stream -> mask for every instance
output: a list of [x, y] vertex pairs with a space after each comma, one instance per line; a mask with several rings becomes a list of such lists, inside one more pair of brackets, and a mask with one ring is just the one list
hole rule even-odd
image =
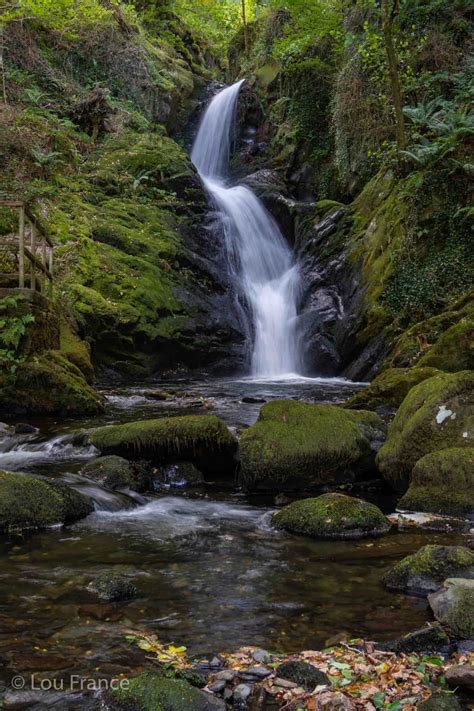
[[[72, 436], [74, 432], [99, 424], [189, 413], [219, 415], [232, 427], [242, 428], [256, 420], [261, 403], [243, 403], [242, 399], [296, 398], [312, 402], [341, 402], [361, 386], [343, 381], [296, 378], [279, 382], [243, 380], [183, 381], [105, 390], [108, 407], [105, 415], [88, 422], [48, 418], [29, 420], [40, 429], [35, 434], [0, 435], [0, 468], [59, 477], [93, 497], [97, 510], [83, 521], [65, 528], [56, 527], [30, 536], [3, 538], [0, 543], [0, 680], [7, 683], [13, 671], [55, 675], [70, 673], [126, 674], [143, 666], [145, 655], [124, 639], [129, 628], [154, 631], [162, 641], [184, 643], [191, 653], [204, 654], [252, 643], [272, 650], [291, 651], [317, 647], [342, 635], [383, 640], [409, 632], [429, 619], [426, 601], [387, 592], [380, 583], [383, 571], [397, 560], [425, 544], [456, 542], [460, 536], [419, 532], [395, 533], [378, 540], [340, 541], [317, 541], [273, 531], [268, 522], [275, 505], [271, 499], [247, 497], [232, 485], [213, 483], [190, 489], [179, 487], [150, 496], [107, 491], [80, 474], [81, 467], [97, 452]], [[87, 591], [87, 584], [104, 570], [129, 574], [140, 593], [136, 599], [115, 603], [102, 602]], [[156, 390], [161, 387], [174, 396], [165, 402], [156, 399]], [[390, 512], [392, 501], [378, 502]]]

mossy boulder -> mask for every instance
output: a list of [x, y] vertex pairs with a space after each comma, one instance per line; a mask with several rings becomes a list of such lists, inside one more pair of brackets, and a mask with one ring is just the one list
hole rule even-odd
[[18, 414], [61, 415], [81, 417], [101, 413], [104, 409], [103, 397], [87, 383], [81, 370], [65, 358], [57, 351], [49, 351], [33, 359], [20, 363], [14, 375], [0, 378], [0, 412], [5, 412]]
[[154, 673], [147, 672], [128, 680], [127, 684], [122, 689], [118, 688], [110, 692], [110, 700], [112, 704], [112, 708], [124, 710], [134, 709], [134, 711], [192, 711], [225, 711], [225, 703], [221, 700], [192, 686], [184, 680], [166, 678]]
[[449, 627], [456, 637], [463, 639], [474, 639], [474, 579], [457, 578], [453, 577], [444, 581], [442, 588], [428, 596], [429, 603], [437, 620]]
[[372, 381], [368, 387], [360, 390], [343, 405], [348, 408], [372, 410], [382, 405], [398, 408], [412, 387], [425, 380], [439, 374], [440, 371], [435, 368], [425, 367], [419, 367], [415, 368], [389, 368], [385, 370]]
[[413, 469], [408, 490], [398, 503], [398, 508], [413, 511], [420, 511], [453, 516], [469, 516], [474, 515], [474, 446], [464, 448], [449, 448], [430, 453], [418, 460]]
[[378, 453], [376, 462], [385, 479], [397, 490], [405, 491], [409, 482], [412, 470], [418, 460], [428, 453], [451, 447], [472, 447], [474, 427], [474, 374], [466, 370], [455, 374], [441, 373], [418, 384], [411, 389], [398, 410], [390, 427], [387, 440]]
[[57, 524], [74, 522], [86, 516], [93, 511], [93, 505], [90, 500], [73, 489], [63, 484], [34, 477], [30, 475], [0, 471], [0, 533], [16, 532], [31, 529], [40, 529]]
[[89, 384], [93, 382], [94, 374], [90, 353], [88, 346], [78, 335], [71, 324], [66, 319], [62, 319], [60, 326], [60, 349], [62, 356], [79, 369], [82, 373]]
[[399, 591], [411, 594], [424, 596], [431, 592], [436, 591], [447, 577], [454, 577], [461, 576], [465, 578], [474, 578], [474, 552], [463, 546], [426, 545], [415, 553], [406, 557], [385, 573], [383, 580], [384, 585], [390, 590]]
[[331, 684], [329, 677], [318, 669], [313, 665], [304, 661], [294, 660], [290, 660], [279, 665], [276, 670], [277, 677], [285, 679], [295, 683], [308, 691], [312, 691], [317, 685], [325, 685], [329, 687]]
[[289, 490], [310, 489], [329, 482], [354, 479], [359, 473], [370, 471], [373, 465], [376, 450], [381, 444], [385, 435], [385, 424], [374, 412], [353, 411], [330, 405], [314, 405], [301, 402], [281, 400], [267, 403], [261, 409], [258, 421], [243, 433], [240, 442], [241, 467], [240, 480], [246, 490], [268, 489]]
[[92, 432], [90, 439], [93, 445], [103, 454], [114, 454], [132, 459], [144, 459], [159, 463], [185, 460], [193, 462], [202, 472], [233, 472], [235, 468], [234, 456], [236, 449], [236, 441], [222, 420], [214, 416], [181, 416], [128, 423], [99, 428]]
[[423, 701], [417, 705], [417, 711], [463, 711], [461, 704], [457, 698], [451, 694], [439, 692], [431, 695], [427, 700]]
[[114, 455], [97, 457], [86, 464], [82, 469], [82, 474], [87, 477], [95, 480], [103, 486], [112, 490], [127, 488], [140, 492], [150, 491], [153, 487], [153, 478], [150, 468], [145, 463], [135, 462], [131, 462], [121, 457]]
[[317, 497], [296, 501], [290, 504], [272, 516], [272, 525], [276, 528], [317, 538], [338, 539], [357, 539], [367, 537], [378, 537], [388, 532], [391, 524], [377, 506], [368, 502], [341, 494], [331, 493]]

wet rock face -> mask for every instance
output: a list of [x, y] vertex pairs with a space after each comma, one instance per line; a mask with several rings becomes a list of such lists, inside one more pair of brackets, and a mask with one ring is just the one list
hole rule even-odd
[[137, 593], [137, 588], [126, 576], [112, 573], [104, 573], [90, 583], [88, 587], [88, 590], [99, 597], [99, 598], [108, 602], [113, 602], [127, 600], [136, 597]]
[[301, 265], [302, 287], [299, 322], [299, 329], [304, 335], [306, 369], [313, 374], [327, 376], [343, 373], [355, 380], [361, 380], [371, 376], [383, 350], [383, 342], [374, 340], [370, 349], [365, 350], [363, 357], [357, 357], [355, 336], [362, 326], [365, 314], [364, 290], [361, 284], [360, 264], [350, 259], [349, 251], [344, 248], [347, 233], [351, 225], [351, 218], [343, 205], [335, 204], [328, 209], [322, 210], [324, 217], [314, 223], [310, 230], [297, 231], [298, 236], [296, 245], [298, 261]]

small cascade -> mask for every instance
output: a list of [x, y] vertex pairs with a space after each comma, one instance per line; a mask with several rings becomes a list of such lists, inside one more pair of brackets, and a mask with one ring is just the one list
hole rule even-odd
[[300, 280], [299, 272], [291, 251], [276, 222], [258, 198], [248, 187], [241, 185], [230, 185], [228, 180], [230, 156], [233, 142], [236, 112], [239, 93], [244, 79], [218, 93], [210, 103], [204, 115], [192, 150], [191, 157], [218, 212], [225, 239], [230, 271], [237, 291], [243, 295], [249, 304], [251, 321], [249, 332], [253, 334], [251, 361], [251, 375], [260, 378], [273, 378], [302, 372], [301, 351], [296, 327]]

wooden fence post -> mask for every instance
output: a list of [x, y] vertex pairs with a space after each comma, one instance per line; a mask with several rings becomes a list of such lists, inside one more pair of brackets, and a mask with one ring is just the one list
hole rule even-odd
[[[32, 223], [30, 224], [31, 234], [31, 239], [30, 246], [31, 252], [34, 258], [36, 255], [36, 226]], [[32, 291], [35, 291], [36, 287], [36, 266], [33, 260], [31, 264], [31, 277], [30, 286]]]
[[19, 287], [24, 288], [24, 246], [25, 230], [25, 213], [24, 206], [19, 207], [19, 254], [18, 258], [19, 264]]

